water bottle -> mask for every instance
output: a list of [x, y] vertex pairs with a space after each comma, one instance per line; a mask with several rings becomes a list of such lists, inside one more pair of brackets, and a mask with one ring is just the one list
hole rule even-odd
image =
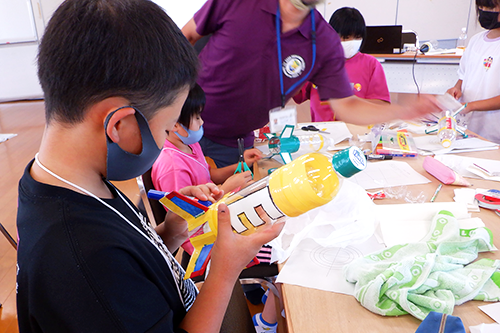
[[363, 170], [367, 165], [366, 158], [358, 147], [353, 146], [334, 154], [331, 159], [320, 153], [311, 153], [305, 154], [279, 168], [269, 175], [237, 192], [228, 194], [216, 203], [200, 211], [201, 205], [190, 207], [184, 212], [179, 211], [179, 196], [169, 199], [171, 193], [152, 191], [148, 193], [148, 197], [157, 199], [169, 209], [187, 220], [189, 231], [196, 229], [203, 228], [203, 233], [190, 238], [194, 251], [186, 271], [186, 277], [193, 277], [202, 274], [217, 234], [217, 211], [219, 203], [224, 202], [229, 208], [231, 224], [234, 232], [244, 235], [252, 234], [259, 227], [266, 223], [258, 213], [257, 208], [261, 208], [272, 222], [289, 217], [295, 217], [328, 203], [337, 195], [342, 184], [343, 178], [348, 178]]
[[329, 147], [334, 145], [334, 142], [332, 138], [323, 135], [319, 133], [315, 133], [313, 134], [296, 136], [292, 135], [286, 138], [284, 137], [278, 137], [276, 136], [269, 139], [269, 144], [268, 144], [270, 153], [275, 154], [279, 154], [284, 152], [289, 153], [294, 153], [303, 148], [311, 152], [326, 151]]
[[446, 111], [444, 116], [439, 120], [438, 125], [439, 130], [438, 131], [438, 138], [440, 142], [444, 148], [449, 148], [456, 139], [456, 120], [452, 116], [450, 111]]
[[341, 186], [343, 178], [348, 178], [364, 169], [367, 164], [365, 156], [358, 147], [353, 146], [334, 154], [331, 160], [325, 155], [318, 153], [308, 153], [277, 169], [270, 175], [228, 197], [225, 201], [229, 208], [233, 229], [238, 233], [244, 234], [251, 233], [264, 222], [255, 211], [255, 207], [261, 206], [272, 221], [285, 217], [295, 217], [330, 202], [337, 194]]
[[462, 55], [466, 47], [467, 37], [466, 29], [464, 26], [461, 31], [461, 33], [457, 41], [457, 52], [455, 53]]

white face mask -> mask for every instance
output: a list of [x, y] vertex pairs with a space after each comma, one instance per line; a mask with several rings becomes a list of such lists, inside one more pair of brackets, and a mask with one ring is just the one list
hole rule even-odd
[[356, 40], [342, 41], [341, 44], [344, 50], [344, 54], [346, 59], [349, 59], [353, 57], [358, 53], [363, 40], [361, 39], [354, 39]]

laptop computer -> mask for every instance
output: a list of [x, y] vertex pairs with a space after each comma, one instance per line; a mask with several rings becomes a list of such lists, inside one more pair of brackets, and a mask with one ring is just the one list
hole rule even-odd
[[364, 41], [360, 51], [363, 53], [374, 54], [387, 54], [400, 53], [402, 49], [402, 25], [393, 25], [391, 26], [366, 26], [366, 37]]

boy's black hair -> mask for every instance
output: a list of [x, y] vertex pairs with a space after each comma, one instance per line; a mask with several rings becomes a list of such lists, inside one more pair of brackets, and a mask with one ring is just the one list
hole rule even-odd
[[46, 121], [55, 120], [71, 124], [82, 121], [87, 110], [91, 105], [110, 97], [124, 97], [150, 120], [159, 108], [169, 106], [180, 91], [193, 85], [195, 81], [198, 67], [198, 61], [195, 51], [175, 24], [159, 6], [148, 0], [66, 0], [56, 11], [50, 21], [40, 44], [38, 56], [38, 75], [45, 97]]
[[347, 38], [353, 36], [356, 38], [366, 38], [366, 26], [365, 21], [363, 17], [359, 11], [356, 8], [344, 7], [336, 10], [332, 15], [329, 21], [329, 23], [338, 34], [342, 38]]
[[202, 88], [196, 82], [189, 92], [188, 96], [183, 106], [179, 117], [178, 122], [188, 128], [190, 127], [191, 120], [193, 116], [197, 116], [202, 112], [206, 102], [205, 94]]

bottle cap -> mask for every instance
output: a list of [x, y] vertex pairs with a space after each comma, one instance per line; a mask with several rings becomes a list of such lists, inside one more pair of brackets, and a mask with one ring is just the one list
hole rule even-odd
[[443, 139], [441, 142], [441, 143], [444, 148], [448, 148], [451, 147], [452, 143], [452, 141], [448, 139]]
[[365, 169], [367, 165], [367, 161], [365, 156], [361, 150], [357, 146], [352, 146], [337, 153], [333, 156], [332, 161], [333, 166], [337, 172], [341, 175], [346, 178], [350, 178], [357, 173]]

